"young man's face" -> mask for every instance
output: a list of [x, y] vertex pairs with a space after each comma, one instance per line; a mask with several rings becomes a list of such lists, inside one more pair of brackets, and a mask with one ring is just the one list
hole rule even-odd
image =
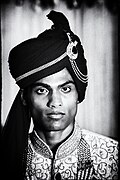
[[52, 75], [46, 77], [35, 82], [32, 86], [28, 88], [28, 101], [31, 114], [35, 127], [40, 130], [45, 131], [59, 131], [63, 130], [74, 123], [75, 117], [77, 110], [77, 106], [78, 94], [73, 80], [70, 74], [66, 68]]

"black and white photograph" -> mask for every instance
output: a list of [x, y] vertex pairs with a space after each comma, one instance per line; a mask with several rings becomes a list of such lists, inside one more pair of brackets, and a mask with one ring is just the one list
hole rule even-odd
[[118, 46], [118, 39], [119, 35], [118, 28], [118, 11], [120, 3], [116, 0], [19, 0], [3, 0], [1, 3], [1, 133], [2, 137], [1, 146], [1, 154], [2, 180], [102, 180], [119, 180], [119, 102], [119, 69]]

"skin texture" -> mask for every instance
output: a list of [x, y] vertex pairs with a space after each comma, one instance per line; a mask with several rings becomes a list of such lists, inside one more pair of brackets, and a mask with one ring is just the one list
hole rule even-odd
[[66, 138], [69, 136], [73, 129], [76, 114], [77, 110], [78, 94], [73, 80], [70, 74], [66, 68], [65, 69], [37, 81], [29, 87], [28, 86], [27, 93], [27, 103], [29, 106], [31, 115], [33, 119], [34, 127], [38, 135], [48, 144], [51, 149], [57, 144], [61, 142]]

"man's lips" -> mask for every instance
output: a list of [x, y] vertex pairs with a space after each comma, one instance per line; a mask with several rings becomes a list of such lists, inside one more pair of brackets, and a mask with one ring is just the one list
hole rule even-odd
[[66, 114], [62, 112], [51, 112], [47, 114], [48, 117], [52, 119], [59, 119], [64, 118], [62, 117]]

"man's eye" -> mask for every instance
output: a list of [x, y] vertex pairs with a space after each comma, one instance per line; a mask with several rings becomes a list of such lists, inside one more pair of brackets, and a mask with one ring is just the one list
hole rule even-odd
[[62, 87], [61, 90], [62, 92], [67, 93], [71, 91], [71, 88], [69, 87]]
[[48, 92], [49, 91], [45, 88], [40, 88], [36, 90], [37, 94], [41, 95], [42, 94], [47, 94]]

